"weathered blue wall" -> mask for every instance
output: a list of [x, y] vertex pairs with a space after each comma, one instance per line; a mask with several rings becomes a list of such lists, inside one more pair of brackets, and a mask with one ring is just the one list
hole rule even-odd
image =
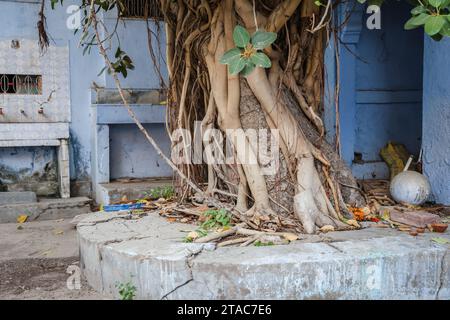
[[450, 88], [450, 40], [448, 39], [436, 42], [426, 37], [424, 48], [423, 115], [423, 155], [424, 173], [430, 180], [433, 195], [435, 201], [441, 203], [450, 205]]
[[[93, 55], [90, 57], [83, 57], [81, 49], [77, 47], [77, 39], [73, 35], [73, 31], [66, 28], [66, 20], [69, 16], [63, 8], [53, 11], [47, 7], [47, 20], [49, 33], [53, 39], [67, 41], [70, 48], [70, 70], [72, 121], [70, 128], [71, 130], [71, 175], [73, 179], [87, 180], [89, 176], [90, 172], [89, 130], [86, 126], [89, 118], [89, 106], [90, 100], [89, 89], [93, 80], [99, 82], [103, 82], [96, 76], [102, 65], [100, 60]], [[4, 1], [0, 3], [0, 28], [1, 32], [0, 36], [5, 39], [14, 39], [21, 38], [37, 40], [37, 33], [36, 26], [38, 19], [39, 1], [29, 1], [29, 3], [14, 1]], [[76, 1], [65, 1], [66, 7]], [[4, 156], [0, 161], [7, 161]], [[24, 148], [23, 152], [27, 152]]]
[[[91, 133], [90, 126], [91, 88], [94, 81], [99, 87], [115, 88], [114, 83], [106, 72], [98, 76], [99, 71], [104, 67], [104, 62], [95, 49], [88, 55], [82, 56], [83, 48], [78, 47], [80, 34], [74, 35], [72, 30], [66, 27], [66, 22], [70, 15], [66, 10], [70, 5], [82, 3], [78, 0], [64, 0], [64, 8], [59, 5], [52, 11], [47, 0], [46, 17], [47, 15], [48, 32], [52, 39], [68, 42], [70, 51], [70, 81], [72, 121], [70, 125], [71, 178], [79, 183], [90, 184], [91, 168]], [[147, 47], [147, 33], [146, 22], [142, 20], [126, 20], [118, 25], [118, 33], [121, 39], [121, 48], [131, 56], [136, 67], [135, 71], [130, 71], [127, 79], [123, 80], [123, 87], [144, 89], [159, 88], [159, 79], [156, 75], [149, 57]], [[37, 40], [37, 25], [40, 1], [30, 0], [14, 1], [13, 0], [0, 1], [0, 38], [11, 39], [23, 38]], [[13, 153], [4, 151], [0, 156], [0, 166], [7, 163], [9, 169], [20, 171], [21, 166], [20, 162], [11, 161], [11, 157], [15, 158], [24, 157], [30, 152], [30, 148], [15, 148]], [[140, 139], [136, 139], [136, 150], [147, 150], [150, 154], [155, 152], [148, 149], [145, 142]], [[111, 26], [115, 23], [114, 14], [110, 13], [105, 19], [107, 25]], [[111, 145], [116, 144], [113, 149], [120, 149], [124, 142], [111, 140]], [[145, 176], [146, 163], [136, 165], [143, 166], [135, 170]], [[111, 46], [114, 51], [117, 43], [115, 39]], [[153, 22], [149, 22], [152, 28], [156, 33], [156, 28]], [[160, 42], [164, 43], [164, 31]], [[140, 134], [133, 130], [132, 134], [136, 135]], [[164, 69], [163, 74], [167, 76]]]
[[391, 2], [387, 1], [381, 9], [381, 20], [382, 24], [380, 30], [371, 30], [363, 28], [357, 48], [359, 58], [356, 63], [356, 136], [354, 152], [361, 153], [364, 162], [375, 162], [380, 161], [379, 151], [390, 140], [404, 144], [411, 153], [418, 155], [421, 143], [421, 107], [423, 36], [422, 30], [404, 31], [403, 26], [404, 22], [409, 18], [411, 6], [403, 2]]
[[[148, 143], [143, 135], [134, 124], [127, 124], [123, 125], [110, 125], [110, 140], [115, 142], [110, 147], [110, 153], [111, 179], [129, 177], [133, 178], [150, 177], [161, 177], [168, 176], [171, 170], [164, 160], [157, 154], [153, 151], [153, 147]], [[164, 153], [170, 155], [170, 141], [166, 139], [167, 132], [164, 124], [145, 125], [145, 127], [152, 136], [159, 144]]]
[[[354, 12], [341, 33], [341, 42], [339, 46], [340, 80], [340, 123], [341, 133], [340, 137], [342, 156], [347, 163], [352, 166], [353, 173], [359, 178], [387, 178], [389, 173], [379, 154], [380, 149], [390, 140], [405, 144], [409, 152], [418, 155], [421, 143], [421, 101], [423, 34], [422, 30], [405, 31], [402, 26], [408, 18], [411, 7], [403, 2], [386, 2], [381, 9], [381, 29], [369, 30], [365, 24], [369, 15], [365, 13], [365, 7], [358, 5], [354, 8], [351, 3], [341, 8], [340, 15], [346, 17], [346, 9], [353, 8]], [[334, 136], [334, 115], [329, 110], [326, 115], [327, 134]], [[335, 57], [329, 48], [327, 55], [327, 70], [335, 70]], [[327, 88], [336, 81], [335, 73], [328, 71]], [[326, 101], [326, 108], [333, 111], [332, 100], [329, 96]], [[354, 163], [355, 152], [362, 156], [362, 163]]]
[[0, 180], [11, 189], [23, 191], [34, 190], [37, 195], [54, 195], [58, 194], [57, 169], [55, 159], [56, 148], [48, 147], [10, 148], [0, 148]]

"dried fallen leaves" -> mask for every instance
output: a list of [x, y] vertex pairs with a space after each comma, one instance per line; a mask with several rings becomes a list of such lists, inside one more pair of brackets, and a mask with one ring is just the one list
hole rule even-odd
[[289, 241], [291, 242], [294, 241], [298, 240], [299, 238], [296, 234], [290, 233], [287, 233], [283, 234], [284, 238]]
[[432, 238], [431, 240], [436, 243], [443, 245], [448, 244], [450, 244], [450, 240], [445, 238], [439, 237], [435, 237], [437, 238]]
[[356, 228], [360, 228], [360, 226], [356, 220], [352, 219], [346, 221], [347, 224]]
[[21, 224], [25, 222], [26, 222], [27, 218], [28, 220], [28, 215], [19, 215], [17, 218], [17, 223]]
[[195, 231], [190, 231], [192, 232], [189, 232], [186, 238], [190, 240], [191, 241], [193, 241], [199, 238], [200, 237], [199, 233]]
[[327, 233], [325, 232], [330, 232], [335, 231], [335, 230], [334, 226], [330, 225], [326, 225], [322, 227], [319, 230], [322, 232]]

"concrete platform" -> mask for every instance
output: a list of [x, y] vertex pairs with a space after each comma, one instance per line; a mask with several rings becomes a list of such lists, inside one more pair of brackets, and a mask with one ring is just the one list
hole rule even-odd
[[171, 186], [173, 185], [173, 180], [169, 178], [157, 178], [153, 179], [138, 180], [124, 181], [117, 181], [109, 183], [99, 184], [96, 193], [96, 201], [100, 204], [107, 205], [121, 200], [125, 196], [130, 200], [138, 199], [144, 197], [147, 191], [148, 193], [152, 188]]
[[31, 203], [35, 202], [37, 201], [36, 192], [24, 191], [22, 192], [0, 192], [0, 205], [9, 204]]
[[42, 220], [55, 220], [59, 219], [72, 218], [80, 214], [91, 212], [90, 205], [92, 200], [86, 197], [78, 197], [74, 198], [63, 199], [55, 198], [40, 198], [37, 202], [17, 204], [6, 204], [0, 205], [0, 223], [13, 223], [17, 221], [17, 217], [21, 215], [28, 215], [27, 221]]
[[129, 213], [96, 213], [81, 221], [77, 227], [80, 249], [81, 266], [89, 284], [98, 291], [108, 296], [118, 297], [116, 284], [131, 281], [137, 288], [137, 298], [142, 299], [450, 299], [449, 245], [440, 245], [430, 240], [434, 237], [444, 237], [450, 240], [450, 234], [422, 234], [416, 237], [390, 229], [369, 228], [359, 231], [337, 232], [320, 235], [306, 236], [301, 240], [284, 246], [215, 248], [215, 244], [191, 244], [181, 242], [187, 232], [196, 226], [168, 222], [154, 213], [136, 220]]

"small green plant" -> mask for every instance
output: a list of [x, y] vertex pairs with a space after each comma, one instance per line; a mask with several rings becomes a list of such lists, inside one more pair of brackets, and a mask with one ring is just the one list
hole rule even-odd
[[236, 75], [240, 73], [244, 76], [250, 75], [256, 67], [269, 68], [272, 66], [271, 59], [261, 51], [270, 46], [277, 38], [277, 33], [269, 32], [258, 30], [251, 36], [247, 30], [243, 27], [239, 25], [235, 27], [233, 34], [233, 39], [236, 47], [226, 52], [221, 58], [220, 62], [229, 66], [229, 74]]
[[221, 209], [219, 210], [209, 210], [203, 213], [204, 216], [206, 216], [207, 220], [202, 223], [200, 227], [200, 228], [204, 230], [208, 230], [219, 227], [229, 227], [231, 222], [231, 218], [227, 211], [225, 209]]
[[192, 243], [194, 239], [189, 236], [186, 236], [183, 240], [184, 243]]
[[205, 237], [208, 233], [209, 230], [217, 228], [229, 228], [231, 223], [231, 217], [228, 212], [224, 208], [219, 210], [208, 210], [202, 214], [206, 219], [200, 226], [199, 228], [194, 231], [189, 233], [183, 240], [183, 242], [188, 243], [192, 243], [195, 239]]
[[116, 285], [117, 289], [119, 290], [119, 294], [121, 298], [121, 300], [133, 300], [136, 294], [136, 287], [130, 282], [126, 282], [128, 283], [121, 283]]
[[171, 186], [168, 186], [164, 187], [158, 187], [151, 189], [148, 193], [147, 191], [145, 195], [151, 197], [152, 199], [156, 199], [163, 198], [167, 200], [173, 198], [175, 195], [175, 191], [173, 187]]
[[254, 246], [258, 247], [269, 246], [273, 246], [274, 244], [274, 243], [270, 241], [268, 242], [261, 242], [260, 240], [256, 240], [258, 241], [255, 241]]

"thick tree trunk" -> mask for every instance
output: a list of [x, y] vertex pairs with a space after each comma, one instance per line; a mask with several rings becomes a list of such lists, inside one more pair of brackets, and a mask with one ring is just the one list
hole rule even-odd
[[[364, 201], [359, 193], [351, 173], [330, 145], [323, 140], [324, 128], [319, 113], [322, 98], [324, 31], [319, 28], [317, 33], [309, 33], [312, 15], [319, 15], [320, 9], [300, 0], [273, 1], [272, 10], [267, 9], [268, 3], [258, 0], [255, 8], [249, 0], [195, 1], [197, 7], [185, 0], [172, 2], [161, 0], [162, 7], [172, 12], [166, 14], [168, 34], [168, 52], [169, 74], [171, 78], [170, 101], [172, 129], [179, 127], [191, 129], [192, 121], [201, 117], [203, 129], [218, 127], [225, 133], [231, 128], [235, 131], [227, 138], [233, 147], [235, 160], [239, 163], [231, 166], [207, 165], [208, 195], [214, 195], [220, 187], [222, 192], [236, 193], [236, 210], [242, 220], [257, 228], [276, 230], [290, 225], [299, 228], [308, 233], [314, 233], [317, 227], [331, 225], [337, 228], [346, 228], [341, 214], [347, 211], [346, 204], [361, 205]], [[260, 28], [280, 34], [279, 45], [265, 49], [272, 62], [272, 68], [268, 71], [258, 67], [246, 78], [229, 74], [227, 66], [219, 62], [225, 52], [235, 47], [232, 35], [238, 19], [251, 33]], [[280, 151], [280, 169], [275, 175], [265, 176], [257, 156], [257, 147], [246, 135], [243, 129], [273, 129], [279, 131]], [[198, 104], [205, 106], [199, 109]]]

